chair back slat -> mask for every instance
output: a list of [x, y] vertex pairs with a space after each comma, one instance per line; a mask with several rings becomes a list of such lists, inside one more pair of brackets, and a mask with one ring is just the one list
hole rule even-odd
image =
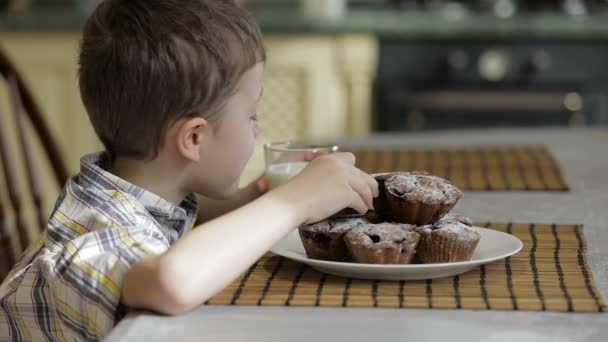
[[[0, 47], [0, 83], [5, 82], [8, 98], [8, 106], [0, 108], [0, 157], [1, 169], [4, 177], [0, 181], [0, 202], [0, 259], [0, 280], [7, 274], [6, 266], [10, 269], [25, 248], [32, 243], [32, 237], [39, 234], [47, 225], [48, 215], [44, 209], [45, 198], [49, 199], [48, 188], [60, 189], [68, 179], [69, 174], [58, 145], [45, 121], [42, 113], [32, 94], [17, 70]], [[53, 176], [49, 178], [42, 177], [44, 171], [45, 176]], [[5, 107], [9, 113], [4, 112]]]
[[43, 205], [40, 174], [35, 166], [31, 144], [27, 138], [25, 124], [24, 109], [20, 92], [15, 74], [10, 74], [7, 78], [13, 104], [13, 110], [14, 120], [17, 126], [18, 136], [26, 168], [26, 172], [30, 187], [34, 204], [37, 214], [39, 232], [43, 230], [46, 224], [45, 213], [44, 215]]
[[16, 79], [23, 106], [28, 117], [32, 124], [34, 129], [40, 140], [45, 153], [51, 165], [50, 165], [58, 185], [63, 186], [69, 177], [69, 173], [65, 162], [56, 139], [52, 135], [48, 127], [41, 110], [23, 79], [19, 74], [14, 66], [0, 48], [0, 73], [3, 73], [5, 77], [9, 74], [13, 74]]
[[[20, 184], [17, 177], [16, 163], [11, 152], [15, 150], [8, 139], [7, 127], [3, 124], [0, 127], [0, 160], [2, 163], [6, 189], [8, 193], [8, 198], [10, 202], [10, 206], [14, 212], [15, 216], [15, 220], [19, 241], [23, 250], [29, 243], [29, 238], [23, 210], [22, 193]], [[4, 116], [1, 110], [0, 111], [0, 116]]]
[[15, 72], [16, 77], [24, 108], [27, 115], [38, 137], [41, 142], [46, 156], [50, 163], [50, 167], [53, 172], [56, 183], [61, 188], [69, 178], [69, 173], [64, 159], [56, 139], [52, 135], [45, 120], [43, 115], [34, 99], [32, 94], [25, 84], [22, 78]]
[[0, 264], [0, 280], [4, 278], [8, 273], [13, 264], [16, 262], [16, 254], [11, 241], [10, 234], [6, 220], [4, 208], [0, 198], [0, 257], [2, 258], [2, 262]]

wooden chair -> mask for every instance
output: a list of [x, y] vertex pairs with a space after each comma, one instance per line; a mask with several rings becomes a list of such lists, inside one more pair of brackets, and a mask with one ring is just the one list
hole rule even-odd
[[[32, 242], [27, 228], [24, 210], [26, 201], [34, 201], [29, 206], [35, 209], [37, 233], [43, 230], [46, 225], [48, 217], [43, 208], [43, 192], [46, 187], [40, 173], [50, 171], [58, 188], [64, 185], [69, 175], [58, 146], [45, 123], [41, 111], [21, 77], [4, 52], [0, 48], [0, 83], [5, 80], [8, 102], [4, 106], [0, 106], [0, 161], [4, 182], [0, 181], [0, 193], [4, 191], [9, 203], [2, 203], [2, 196], [0, 201], [0, 281], [3, 279], [23, 250]], [[33, 145], [39, 142], [42, 151], [45, 158], [37, 158], [33, 150]], [[11, 209], [14, 224], [9, 223], [7, 215]], [[16, 234], [19, 247], [10, 238]], [[23, 178], [28, 186], [22, 186], [23, 182], [17, 181], [18, 177]], [[10, 139], [8, 132], [14, 132], [15, 139]], [[20, 170], [17, 166], [18, 158], [23, 166]], [[13, 125], [7, 125], [8, 119], [12, 119]], [[9, 113], [4, 112], [3, 108], [9, 108]]]

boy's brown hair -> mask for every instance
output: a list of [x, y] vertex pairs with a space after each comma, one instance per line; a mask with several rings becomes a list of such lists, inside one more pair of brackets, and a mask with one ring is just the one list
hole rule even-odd
[[97, 8], [85, 25], [79, 59], [79, 81], [81, 96], [95, 131], [112, 158], [119, 156], [141, 159], [153, 158], [157, 155], [169, 126], [179, 118], [201, 115], [212, 122], [217, 120], [218, 112], [235, 89], [242, 74], [257, 63], [265, 61], [265, 52], [260, 30], [254, 18], [232, 0], [105, 0]]

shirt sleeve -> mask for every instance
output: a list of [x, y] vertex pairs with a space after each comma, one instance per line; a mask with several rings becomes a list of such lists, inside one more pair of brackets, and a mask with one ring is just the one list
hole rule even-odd
[[113, 227], [88, 233], [70, 242], [58, 253], [53, 254], [48, 261], [46, 273], [52, 302], [60, 322], [66, 330], [83, 339], [100, 339], [112, 329], [116, 322], [116, 313], [120, 306], [121, 290], [125, 276], [130, 268], [146, 255], [158, 255], [169, 249], [169, 240], [155, 227]]

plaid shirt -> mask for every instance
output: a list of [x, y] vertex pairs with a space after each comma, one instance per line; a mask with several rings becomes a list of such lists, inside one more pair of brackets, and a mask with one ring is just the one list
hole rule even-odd
[[29, 247], [0, 287], [0, 341], [53, 341], [96, 340], [104, 338], [128, 310], [120, 302], [122, 284], [127, 271], [144, 256], [152, 254], [157, 255], [166, 251], [171, 244], [192, 228], [196, 217], [197, 203], [195, 195], [189, 195], [179, 207], [106, 171], [107, 157], [102, 152], [84, 157], [81, 161], [81, 172], [68, 181], [57, 202], [45, 231], [37, 241]]

